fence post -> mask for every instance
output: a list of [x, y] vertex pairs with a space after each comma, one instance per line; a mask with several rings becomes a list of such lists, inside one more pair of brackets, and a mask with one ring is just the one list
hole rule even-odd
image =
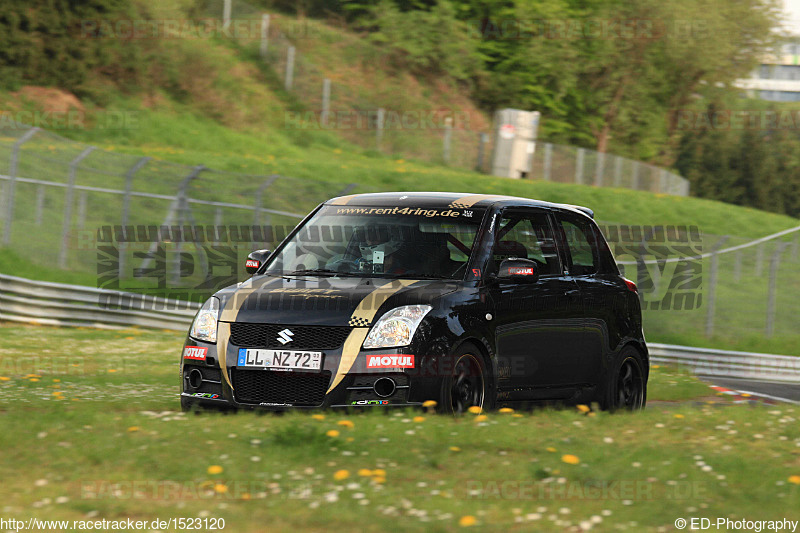
[[223, 29], [226, 30], [229, 28], [231, 21], [231, 4], [232, 0], [224, 0], [223, 9]]
[[127, 267], [126, 263], [127, 255], [127, 244], [133, 237], [126, 234], [126, 227], [129, 221], [130, 203], [132, 188], [134, 174], [146, 164], [152, 158], [148, 157], [142, 157], [125, 173], [125, 189], [123, 199], [123, 205], [121, 219], [121, 229], [125, 237], [119, 244], [119, 255], [118, 260], [119, 276], [123, 277]]
[[6, 245], [10, 244], [11, 236], [11, 230], [14, 214], [15, 190], [20, 147], [38, 132], [41, 128], [35, 127], [29, 130], [18, 139], [12, 147], [9, 168], [9, 179], [6, 184], [5, 189], [6, 213], [5, 211], [6, 218], [4, 227], [3, 244]]
[[585, 149], [581, 148], [578, 148], [576, 157], [575, 180], [575, 184], [583, 184], [584, 157]]
[[69, 237], [69, 231], [71, 223], [73, 196], [78, 164], [87, 156], [97, 148], [93, 146], [90, 146], [85, 149], [74, 159], [69, 164], [69, 179], [65, 196], [64, 219], [63, 218], [60, 250], [58, 264], [60, 269], [66, 269]]
[[285, 73], [285, 88], [288, 92], [291, 90], [293, 82], [294, 65], [295, 57], [295, 47], [290, 45], [287, 51], [287, 61]]
[[[177, 226], [182, 227], [185, 222], [189, 208], [188, 195], [188, 189], [190, 182], [197, 178], [202, 171], [207, 169], [204, 165], [196, 165], [192, 170], [190, 174], [183, 179], [179, 185], [177, 200], [177, 211], [178, 215]], [[179, 239], [176, 239], [176, 252], [173, 260], [172, 279], [172, 283], [173, 287], [177, 287], [180, 281], [180, 277], [182, 264], [182, 254], [183, 242], [187, 237], [182, 233]]]
[[451, 147], [452, 133], [452, 117], [446, 117], [445, 122], [443, 142], [443, 159], [445, 164], [448, 164], [450, 161]]
[[385, 110], [384, 108], [380, 108], [377, 110], [376, 123], [376, 149], [380, 151], [382, 142], [384, 122]]
[[221, 242], [221, 237], [222, 233], [221, 229], [223, 222], [223, 214], [222, 207], [217, 206], [215, 210], [214, 225], [214, 242], [217, 243]]
[[594, 185], [597, 187], [601, 187], [603, 178], [604, 170], [604, 166], [605, 152], [597, 152], [596, 163], [595, 168]]
[[632, 160], [632, 184], [631, 188], [634, 190], [639, 190], [640, 180], [640, 164], [638, 161]]
[[661, 169], [660, 175], [659, 186], [658, 193], [666, 193], [668, 192], [667, 187], [667, 170], [665, 169]]
[[762, 243], [757, 246], [756, 260], [755, 269], [755, 276], [757, 277], [762, 275], [763, 268], [764, 252], [764, 248], [766, 244]]
[[270, 22], [270, 14], [263, 14], [262, 16], [261, 27], [260, 54], [262, 58], [266, 58], [268, 50], [268, 33]]
[[622, 175], [622, 165], [624, 161], [623, 157], [618, 156], [614, 156], [615, 159], [614, 164], [614, 181], [613, 186], [616, 188], [620, 187], [621, 183]]
[[543, 179], [546, 181], [551, 181], [552, 159], [553, 145], [550, 143], [545, 143], [543, 167]]
[[783, 242], [779, 242], [771, 257], [768, 287], [767, 318], [766, 316], [766, 337], [771, 338], [774, 332], [775, 308], [775, 294], [777, 282], [778, 269], [780, 260], [780, 256], [789, 243]]
[[36, 211], [35, 222], [37, 226], [41, 226], [42, 222], [43, 214], [45, 199], [45, 186], [41, 184], [37, 186], [36, 201]]
[[485, 133], [478, 133], [478, 152], [476, 166], [476, 171], [483, 172], [484, 167], [485, 151], [485, 147], [488, 140], [488, 135]]
[[709, 280], [709, 287], [707, 301], [707, 308], [705, 332], [706, 337], [709, 338], [713, 335], [715, 307], [715, 294], [717, 281], [718, 265], [718, 250], [729, 238], [729, 236], [723, 236], [713, 246], [711, 252], [711, 270]]
[[322, 101], [321, 123], [323, 127], [327, 127], [330, 110], [330, 91], [331, 83], [329, 78], [324, 78], [323, 82]]

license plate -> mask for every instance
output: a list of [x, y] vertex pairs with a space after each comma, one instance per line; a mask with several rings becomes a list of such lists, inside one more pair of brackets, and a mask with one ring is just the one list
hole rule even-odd
[[261, 349], [251, 349], [239, 348], [238, 361], [237, 366], [251, 368], [262, 368], [278, 370], [296, 370], [317, 371], [321, 369], [322, 357], [322, 352], [299, 351], [283, 350]]

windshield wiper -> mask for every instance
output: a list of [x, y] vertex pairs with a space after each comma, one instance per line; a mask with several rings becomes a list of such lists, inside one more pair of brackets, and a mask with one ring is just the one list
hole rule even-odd
[[291, 272], [285, 275], [310, 275], [331, 276], [354, 277], [362, 277], [362, 273], [352, 272], [344, 272], [328, 269], [320, 268], [315, 269], [303, 269]]
[[375, 276], [390, 279], [394, 279], [405, 278], [410, 279], [433, 280], [438, 280], [451, 279], [440, 276], [420, 275], [409, 272], [407, 273], [398, 274], [388, 273], [376, 273]]

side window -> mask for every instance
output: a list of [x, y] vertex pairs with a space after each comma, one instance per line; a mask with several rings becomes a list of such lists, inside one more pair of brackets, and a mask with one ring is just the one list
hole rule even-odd
[[551, 229], [546, 214], [542, 213], [525, 214], [505, 213], [499, 223], [492, 257], [493, 269], [497, 268], [502, 260], [512, 257], [528, 259], [535, 261], [539, 264], [541, 275], [561, 275], [561, 269]]
[[566, 240], [566, 244], [569, 252], [568, 269], [571, 274], [576, 276], [593, 274], [598, 272], [598, 257], [597, 252], [593, 245], [596, 241], [590, 225], [578, 220], [567, 219], [562, 216], [559, 216]]

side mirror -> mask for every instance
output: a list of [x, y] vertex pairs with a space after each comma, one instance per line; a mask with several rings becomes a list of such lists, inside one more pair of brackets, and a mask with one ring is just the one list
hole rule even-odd
[[498, 280], [506, 280], [519, 283], [532, 282], [536, 282], [539, 277], [539, 264], [532, 260], [517, 258], [509, 258], [502, 261], [499, 267], [497, 277]]
[[262, 249], [251, 252], [248, 256], [245, 265], [247, 273], [251, 275], [255, 273], [269, 256], [271, 253], [271, 251], [266, 249]]

